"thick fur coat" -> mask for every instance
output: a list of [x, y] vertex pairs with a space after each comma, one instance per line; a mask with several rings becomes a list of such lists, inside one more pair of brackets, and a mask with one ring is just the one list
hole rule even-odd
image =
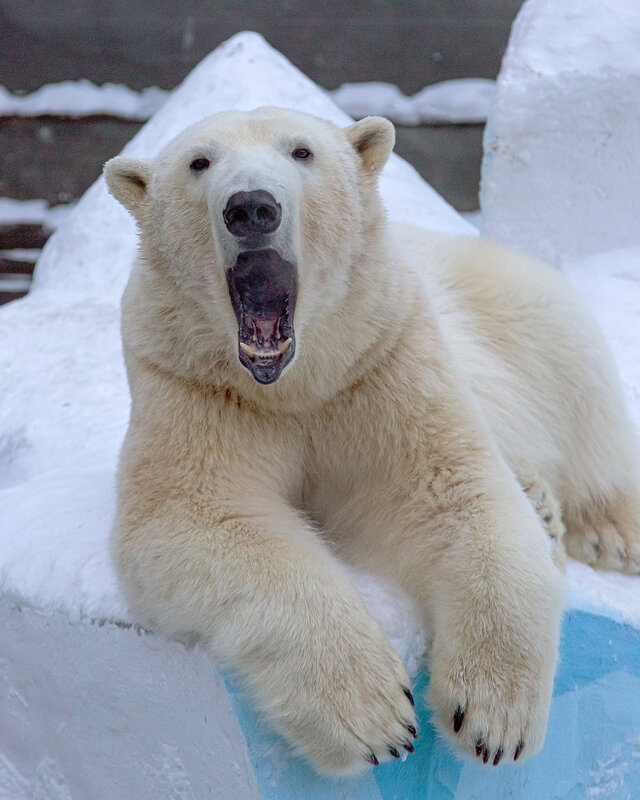
[[[105, 168], [110, 192], [136, 216], [141, 246], [123, 301], [123, 340], [132, 398], [131, 419], [120, 462], [114, 548], [118, 571], [133, 610], [144, 623], [172, 635], [196, 635], [244, 679], [262, 713], [319, 771], [349, 773], [412, 749], [416, 725], [406, 670], [346, 576], [344, 562], [391, 576], [412, 596], [430, 633], [430, 700], [439, 729], [463, 752], [493, 764], [534, 754], [543, 743], [555, 669], [563, 594], [560, 506], [568, 553], [600, 568], [640, 571], [638, 473], [633, 438], [611, 357], [594, 322], [559, 274], [537, 262], [476, 238], [458, 238], [387, 224], [375, 183], [393, 145], [393, 127], [385, 120], [371, 117], [343, 130], [324, 120], [280, 109], [218, 114], [188, 129], [151, 160], [113, 159]], [[283, 306], [264, 323], [265, 290], [239, 284], [238, 269], [250, 241], [250, 255], [268, 278], [267, 248], [275, 260], [273, 281], [296, 281], [296, 295], [282, 288]], [[267, 219], [237, 233], [236, 196], [269, 195], [273, 202], [249, 208]]]

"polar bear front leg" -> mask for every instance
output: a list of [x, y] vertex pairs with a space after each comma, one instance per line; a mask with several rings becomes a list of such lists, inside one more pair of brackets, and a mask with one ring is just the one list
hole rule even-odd
[[[562, 594], [561, 578], [551, 563], [548, 576], [535, 568], [536, 552], [509, 553], [506, 541], [497, 545], [502, 552], [497, 552], [495, 540], [502, 538], [483, 526], [483, 530], [476, 529], [474, 552], [465, 553], [463, 548], [451, 558], [443, 558], [439, 568], [451, 575], [446, 587], [440, 580], [442, 598], [435, 606], [435, 631], [430, 658], [431, 680], [429, 696], [440, 729], [455, 745], [495, 766], [502, 760], [514, 760], [539, 752], [544, 740], [556, 666]], [[455, 565], [457, 559], [466, 559], [464, 568]]]
[[345, 557], [396, 579], [407, 590], [423, 613], [431, 640], [429, 661], [430, 683], [428, 697], [438, 729], [463, 753], [495, 766], [502, 761], [518, 761], [539, 751], [544, 740], [556, 664], [564, 591], [562, 571], [553, 562], [550, 540], [526, 494], [490, 442], [471, 443], [471, 435], [463, 435], [466, 452], [455, 452], [457, 438], [447, 441], [446, 456], [439, 460], [425, 452], [424, 472], [403, 477], [403, 489], [388, 485], [371, 491], [358, 507], [360, 515], [366, 513], [367, 527], [342, 545]]
[[142, 522], [139, 503], [132, 502], [128, 511], [122, 509], [117, 528], [117, 553], [120, 575], [140, 619], [170, 635], [195, 634], [211, 645], [219, 663], [241, 675], [259, 710], [319, 772], [354, 773], [412, 749], [417, 724], [410, 700], [409, 679], [401, 661], [337, 563], [302, 518], [274, 497], [253, 498], [252, 506], [268, 508], [268, 517], [236, 515], [223, 519], [213, 506], [203, 507], [201, 498], [170, 499]]
[[450, 483], [423, 535], [423, 547], [437, 547], [435, 557], [425, 555], [425, 590], [434, 630], [430, 661], [431, 681], [428, 695], [440, 730], [462, 750], [494, 765], [538, 752], [544, 740], [557, 658], [560, 620], [563, 602], [563, 579], [553, 562], [548, 538], [528, 500], [497, 454], [484, 465], [450, 474]]

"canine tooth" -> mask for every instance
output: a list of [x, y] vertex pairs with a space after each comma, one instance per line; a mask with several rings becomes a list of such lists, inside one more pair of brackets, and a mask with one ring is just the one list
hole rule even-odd
[[251, 358], [254, 358], [256, 354], [256, 348], [241, 341], [239, 344], [241, 350], [247, 355]]
[[291, 343], [292, 339], [293, 338], [287, 338], [286, 340], [278, 345], [278, 352], [279, 354], [283, 354], [288, 348]]

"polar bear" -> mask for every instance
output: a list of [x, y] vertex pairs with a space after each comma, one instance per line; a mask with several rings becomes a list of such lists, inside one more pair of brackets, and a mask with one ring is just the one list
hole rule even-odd
[[537, 753], [543, 742], [556, 663], [564, 581], [535, 507], [546, 506], [545, 484], [562, 507], [568, 553], [605, 570], [640, 571], [638, 473], [632, 433], [610, 355], [593, 320], [555, 270], [485, 241], [387, 225], [376, 183], [394, 142], [393, 125], [382, 118], [367, 118], [344, 129], [310, 115], [274, 108], [217, 114], [185, 130], [153, 159], [114, 158], [104, 168], [109, 190], [134, 216], [140, 231], [139, 253], [123, 298], [122, 334], [133, 406], [119, 466], [114, 548], [118, 571], [132, 608], [142, 622], [172, 636], [195, 635], [212, 648], [221, 664], [240, 673], [263, 715], [321, 772], [350, 773], [410, 751], [417, 733], [410, 683], [405, 668], [345, 575], [344, 563], [383, 573], [403, 586], [420, 610], [430, 635], [430, 701], [437, 726], [462, 752], [492, 765]]

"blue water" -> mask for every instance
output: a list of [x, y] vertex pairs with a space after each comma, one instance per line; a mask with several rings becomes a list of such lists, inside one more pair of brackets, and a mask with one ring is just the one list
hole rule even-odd
[[420, 673], [414, 691], [421, 733], [414, 753], [405, 762], [386, 763], [352, 779], [322, 779], [301, 760], [289, 754], [284, 743], [259, 723], [248, 701], [236, 687], [230, 686], [235, 707], [246, 738], [254, 770], [264, 800], [451, 800], [640, 800], [640, 632], [601, 616], [573, 610], [564, 617], [560, 662], [556, 679], [546, 740], [542, 753], [521, 765], [509, 764], [493, 769], [477, 763], [459, 761], [430, 725], [430, 714], [422, 699], [429, 679]]

